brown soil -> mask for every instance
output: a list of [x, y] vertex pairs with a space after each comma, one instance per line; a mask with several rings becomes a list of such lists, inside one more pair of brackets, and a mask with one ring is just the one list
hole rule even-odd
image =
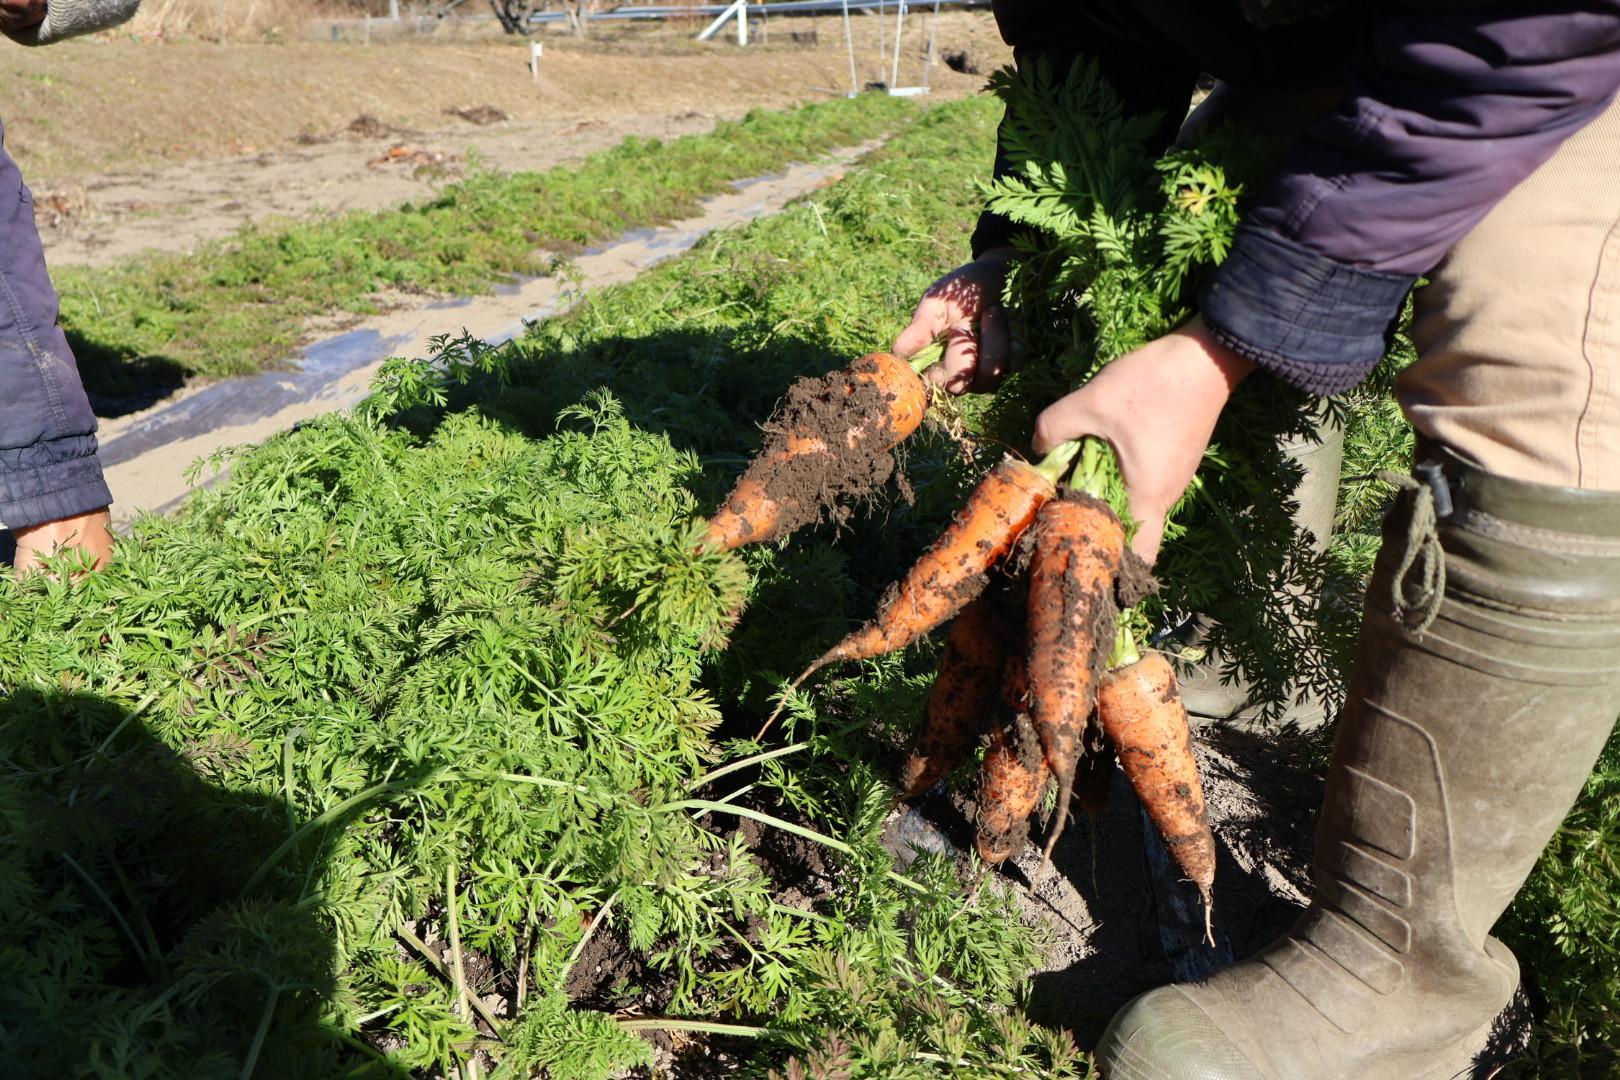
[[[1174, 889], [1197, 910], [1197, 889], [1161, 873], [1150, 856], [1151, 838], [1144, 826], [1141, 809], [1128, 784], [1114, 783], [1100, 819], [1070, 828], [1054, 850], [1050, 871], [1042, 865], [1039, 833], [998, 869], [985, 888], [1011, 891], [1031, 923], [1041, 925], [1053, 940], [1042, 970], [1034, 976], [1028, 1010], [1036, 1020], [1071, 1030], [1082, 1047], [1092, 1047], [1112, 1013], [1139, 992], [1180, 979], [1196, 978], [1255, 951], [1289, 926], [1303, 905], [1310, 885], [1306, 861], [1322, 782], [1300, 766], [1315, 757], [1298, 739], [1208, 728], [1195, 743], [1220, 857], [1216, 895], [1215, 948], [1203, 943], [1201, 910], [1193, 933], [1180, 937]], [[901, 856], [912, 847], [955, 855], [966, 872], [975, 806], [970, 793], [941, 794], [936, 790], [915, 807], [900, 810], [885, 825], [886, 844]]]
[[1160, 586], [1149, 565], [1127, 546], [1123, 551], [1120, 570], [1115, 583], [1115, 601], [1122, 611], [1131, 609], [1148, 597], [1157, 593]]
[[[547, 168], [614, 145], [630, 134], [664, 137], [700, 132], [755, 107], [782, 107], [844, 93], [849, 83], [848, 62], [835, 21], [779, 18], [769, 44], [695, 43], [688, 27], [613, 27], [583, 40], [546, 35], [539, 79], [529, 76], [526, 43], [482, 32], [363, 43], [301, 41], [275, 45], [140, 41], [114, 34], [44, 49], [0, 49], [0, 117], [5, 121], [5, 142], [34, 191], [50, 264], [102, 264], [147, 249], [190, 251], [203, 240], [227, 236], [249, 220], [384, 207], [431, 196], [437, 186], [465, 171], [470, 160], [504, 171]], [[987, 13], [949, 13], [940, 19], [940, 53], [967, 51], [987, 73], [1008, 56]], [[933, 97], [959, 96], [982, 87], [983, 76], [963, 74], [942, 63], [932, 68]], [[861, 80], [877, 78], [877, 20], [854, 19]], [[901, 81], [920, 75], [922, 60], [906, 54]], [[907, 40], [923, 46], [916, 16]], [[410, 151], [387, 159], [395, 144]]]

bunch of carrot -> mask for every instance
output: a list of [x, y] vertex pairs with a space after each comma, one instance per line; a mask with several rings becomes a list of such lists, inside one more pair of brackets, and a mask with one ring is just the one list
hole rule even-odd
[[[1140, 654], [1133, 631], [1118, 609], [1135, 605], [1128, 551], [1121, 517], [1104, 497], [1113, 460], [1107, 444], [1090, 438], [1058, 448], [1037, 466], [1009, 457], [990, 469], [944, 532], [882, 601], [876, 616], [822, 654], [792, 683], [794, 689], [827, 664], [876, 657], [909, 645], [954, 618], [925, 718], [900, 770], [902, 798], [915, 798], [931, 787], [987, 735], [978, 799], [976, 849], [987, 864], [996, 865], [1018, 850], [1049, 782], [1056, 780], [1057, 803], [1044, 854], [1049, 858], [1076, 793], [1087, 812], [1099, 813], [1115, 756], [1180, 867], [1208, 902], [1216, 860], [1187, 722], [1170, 662], [1158, 653]], [[918, 372], [930, 359], [908, 362], [877, 352], [826, 378], [817, 389], [835, 419], [829, 430], [806, 423], [776, 431], [709, 524], [703, 547], [715, 551], [782, 536], [807, 519], [800, 493], [779, 479], [827, 454], [882, 455], [918, 429], [929, 399]], [[1016, 587], [984, 596], [993, 571]], [[1017, 616], [1009, 607], [1023, 611], [1023, 648], [1017, 648]], [[843, 402], [865, 402], [840, 414]], [[759, 731], [763, 738], [781, 709]]]
[[[925, 717], [899, 770], [902, 798], [917, 798], [960, 762], [984, 736], [987, 743], [979, 780], [976, 847], [985, 863], [996, 865], [1018, 850], [1050, 781], [1056, 781], [1057, 802], [1045, 849], [1048, 859], [1076, 795], [1087, 812], [1099, 813], [1115, 756], [1183, 872], [1196, 883], [1208, 905], [1216, 860], [1187, 720], [1170, 663], [1162, 654], [1138, 652], [1131, 620], [1118, 617], [1140, 599], [1131, 566], [1122, 519], [1101, 496], [1112, 455], [1105, 443], [1089, 440], [1061, 447], [1038, 465], [1005, 458], [986, 475], [944, 532], [884, 599], [876, 616], [821, 655], [792, 684], [835, 662], [871, 658], [907, 646], [954, 617]], [[993, 572], [1004, 584], [987, 593]], [[1075, 465], [1070, 485], [1059, 481]], [[1023, 636], [1014, 633], [1022, 614]]]

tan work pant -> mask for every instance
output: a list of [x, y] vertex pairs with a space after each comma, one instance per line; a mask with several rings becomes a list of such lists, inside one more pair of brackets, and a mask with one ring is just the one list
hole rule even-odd
[[1619, 101], [1573, 137], [1490, 212], [1429, 275], [1431, 283], [1415, 292], [1414, 338], [1420, 358], [1398, 380], [1397, 397], [1414, 428], [1491, 473], [1539, 483], [1620, 492], [1620, 105]]

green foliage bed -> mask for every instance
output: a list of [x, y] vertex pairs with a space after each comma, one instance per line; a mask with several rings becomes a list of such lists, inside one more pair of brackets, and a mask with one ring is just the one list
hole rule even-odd
[[[691, 556], [691, 519], [714, 505], [789, 378], [828, 369], [893, 336], [923, 286], [960, 255], [980, 194], [998, 110], [983, 99], [930, 110], [846, 180], [772, 218], [723, 235], [497, 353], [447, 341], [439, 367], [393, 364], [364, 409], [309, 425], [235, 458], [230, 477], [173, 518], [142, 521], [110, 572], [77, 583], [0, 583], [0, 1057], [38, 1076], [161, 1077], [470, 1075], [599, 1077], [656, 1065], [751, 1076], [1084, 1075], [1067, 1036], [1030, 1026], [1016, 1006], [1040, 946], [993, 887], [969, 901], [949, 864], [925, 857], [900, 871], [876, 840], [891, 797], [884, 757], [918, 715], [930, 659], [914, 653], [850, 671], [792, 714], [791, 739], [767, 760], [745, 738], [785, 676], [841, 633], [944, 519], [977, 469], [942, 439], [923, 437], [909, 452], [913, 500], [883, 504], [838, 537], [827, 529], [746, 558]], [[1578, 1075], [1571, 1061], [1615, 1043], [1618, 761], [1614, 754], [1507, 924], [1547, 1009], [1532, 1075]], [[1357, 409], [1347, 473], [1400, 458], [1402, 435], [1387, 408]], [[1343, 507], [1342, 569], [1363, 569], [1380, 492], [1358, 483]]]
[[[677, 1057], [699, 1031], [744, 1071], [787, 1059], [921, 1075], [989, 1061], [1072, 1074], [1080, 1065], [1065, 1036], [1038, 1031], [1006, 1010], [1037, 949], [1006, 903], [986, 892], [963, 918], [961, 884], [945, 862], [923, 859], [897, 880], [875, 840], [889, 801], [870, 721], [920, 691], [896, 666], [862, 681], [837, 721], [801, 726], [794, 753], [706, 781], [751, 747], [722, 737], [766, 659], [791, 657], [886, 571], [850, 572], [824, 543], [755, 559], [691, 556], [690, 523], [732, 467], [701, 455], [742, 450], [789, 372], [831, 364], [880, 334], [960, 239], [980, 160], [955, 160], [960, 138], [987, 147], [993, 110], [978, 102], [923, 120], [866, 175], [613, 294], [502, 357], [510, 377], [451, 388], [448, 406], [399, 407], [421, 395], [424, 369], [396, 365], [369, 407], [280, 437], [235, 460], [230, 478], [175, 518], [143, 521], [113, 570], [77, 584], [0, 585], [1, 900], [14, 915], [0, 939], [0, 1054], [45, 1076], [310, 1076], [450, 1072], [476, 1055], [506, 1075], [600, 1076], [650, 1060], [649, 1030]], [[805, 574], [825, 579], [819, 594], [744, 625], [732, 651], [712, 652], [744, 595], [784, 594]], [[628, 972], [622, 985], [591, 978], [603, 948]], [[447, 352], [470, 367], [491, 359], [463, 346]], [[469, 1008], [484, 995], [500, 1034]], [[710, 805], [733, 800], [753, 818]]]

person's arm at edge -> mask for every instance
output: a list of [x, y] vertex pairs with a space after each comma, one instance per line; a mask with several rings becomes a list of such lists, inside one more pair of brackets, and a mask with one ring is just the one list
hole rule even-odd
[[1606, 106], [1620, 86], [1620, 0], [1553, 3], [1520, 0], [1461, 12], [1429, 11], [1416, 2], [1374, 17], [1367, 39], [1350, 64], [1345, 101], [1299, 138], [1257, 203], [1249, 208], [1230, 255], [1204, 287], [1200, 305], [1210, 332], [1218, 343], [1304, 390], [1322, 394], [1341, 393], [1362, 381], [1384, 353], [1391, 325], [1413, 283], [1517, 184]]

